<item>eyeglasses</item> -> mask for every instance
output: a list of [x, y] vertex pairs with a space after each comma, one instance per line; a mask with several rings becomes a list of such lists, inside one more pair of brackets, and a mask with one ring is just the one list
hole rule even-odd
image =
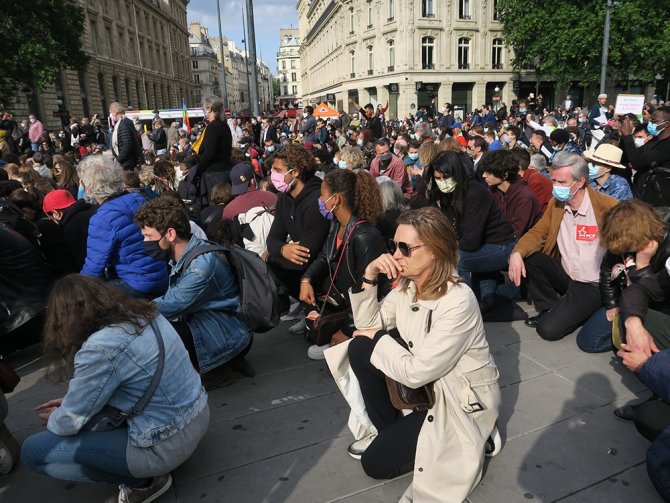
[[413, 246], [409, 244], [404, 242], [397, 242], [391, 239], [388, 244], [389, 251], [393, 256], [398, 249], [404, 257], [410, 257], [412, 251], [425, 245], [422, 244]]

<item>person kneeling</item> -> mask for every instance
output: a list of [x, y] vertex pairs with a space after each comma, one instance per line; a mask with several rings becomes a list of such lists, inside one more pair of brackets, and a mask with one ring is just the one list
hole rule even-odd
[[[190, 457], [207, 430], [209, 421], [207, 395], [176, 332], [150, 301], [135, 299], [118, 289], [99, 280], [82, 275], [68, 275], [55, 284], [49, 297], [44, 335], [45, 353], [52, 357], [57, 375], [72, 375], [65, 396], [39, 405], [35, 410], [48, 430], [29, 436], [22, 445], [21, 460], [32, 470], [55, 478], [74, 481], [121, 484], [118, 501], [152, 501], [168, 490], [172, 482], [170, 473]], [[118, 418], [122, 412], [124, 421], [113, 423], [101, 420], [102, 415]]]
[[208, 390], [233, 383], [232, 370], [239, 370], [247, 375], [253, 375], [254, 371], [244, 358], [251, 346], [253, 334], [237, 314], [240, 310], [240, 292], [235, 276], [230, 267], [213, 252], [196, 256], [190, 263], [185, 264], [186, 255], [196, 247], [208, 244], [203, 240], [191, 235], [188, 215], [183, 207], [164, 197], [148, 202], [136, 212], [135, 221], [142, 231], [145, 249], [148, 255], [160, 260], [171, 260], [171, 270], [168, 289], [164, 296], [154, 299], [159, 311], [172, 322], [189, 352], [193, 366], [200, 370], [204, 387]]

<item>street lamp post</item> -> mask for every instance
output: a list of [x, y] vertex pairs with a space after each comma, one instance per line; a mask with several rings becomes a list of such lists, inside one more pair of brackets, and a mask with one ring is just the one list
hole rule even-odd
[[226, 76], [225, 57], [221, 23], [220, 4], [220, 0], [217, 0], [217, 13], [219, 36], [220, 53], [222, 69], [223, 95], [224, 108], [229, 108], [228, 99]]
[[613, 3], [613, 0], [606, 0], [606, 12], [604, 29], [603, 40], [603, 44], [601, 65], [600, 88], [600, 94], [605, 94], [608, 57], [609, 45], [609, 39], [611, 15], [611, 11]]

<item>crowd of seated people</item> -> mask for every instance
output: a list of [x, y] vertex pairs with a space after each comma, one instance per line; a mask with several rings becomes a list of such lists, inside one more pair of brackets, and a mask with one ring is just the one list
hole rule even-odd
[[[668, 215], [659, 207], [670, 205], [655, 166], [670, 165], [670, 107], [657, 107], [643, 127], [630, 117], [614, 117], [603, 141], [570, 123], [581, 111], [560, 120], [546, 110], [517, 114], [478, 113], [456, 122], [447, 103], [439, 117], [424, 111], [405, 121], [387, 121], [372, 105], [361, 108], [362, 122], [345, 116], [311, 126], [313, 109], [292, 125], [263, 116], [247, 121], [234, 116], [217, 96], [202, 100], [206, 121], [188, 133], [154, 119], [151, 133], [140, 141], [128, 132], [136, 126], [118, 103], [110, 106], [113, 127], [95, 148], [80, 150], [49, 140], [44, 148], [3, 152], [0, 173], [0, 355], [37, 343], [42, 333], [55, 355], [68, 364], [91, 361], [90, 346], [116, 324], [125, 324], [133, 335], [158, 332], [149, 325], [157, 320], [166, 341], [180, 349], [167, 355], [165, 361], [206, 392], [256, 373], [246, 357], [253, 348], [253, 335], [241, 314], [241, 286], [230, 262], [211, 251], [186, 261], [192, 251], [212, 243], [246, 247], [269, 272], [291, 335], [307, 334], [308, 317], [329, 302], [347, 317], [322, 344], [310, 344], [306, 354], [313, 359], [340, 359], [339, 369], [348, 368], [356, 375], [369, 418], [348, 450], [372, 477], [389, 478], [414, 470], [409, 497], [432, 502], [448, 491], [462, 501], [481, 478], [484, 455], [498, 453], [502, 445], [495, 426], [500, 399], [496, 370], [482, 322], [521, 319], [547, 342], [576, 334], [576, 345], [585, 352], [618, 351], [625, 364], [654, 390], [669, 367]], [[169, 487], [168, 471], [186, 459], [200, 438], [208, 412], [202, 402], [205, 392], [184, 396], [194, 408], [178, 433], [188, 436], [188, 449], [156, 471], [138, 469], [139, 451], [119, 465], [101, 464], [93, 481], [119, 481], [127, 491], [149, 496]], [[90, 442], [82, 426], [105, 406], [132, 406], [112, 393], [86, 411], [74, 406], [75, 394], [43, 404], [39, 412], [51, 435], [42, 441], [58, 444], [59, 436], [78, 435]], [[89, 323], [83, 332], [64, 337], [57, 316], [66, 317], [68, 288], [99, 293], [100, 299], [115, 299], [129, 309]], [[434, 383], [439, 400], [426, 410], [403, 416], [389, 401], [384, 376], [411, 387]], [[650, 475], [660, 493], [670, 496], [670, 445], [665, 428], [639, 426], [653, 442], [648, 459]], [[643, 425], [651, 407], [669, 407], [667, 393], [660, 390], [655, 404], [630, 407], [617, 413]], [[53, 475], [31, 439], [24, 453], [31, 469]], [[456, 408], [472, 443], [465, 448], [445, 415]], [[117, 393], [143, 394], [129, 383], [133, 375], [118, 374]], [[454, 380], [467, 373], [472, 395], [462, 399]], [[130, 443], [143, 444], [136, 419], [129, 419]], [[81, 299], [91, 314], [105, 311], [94, 298]], [[521, 300], [532, 302], [537, 313], [529, 317], [515, 303]], [[61, 473], [62, 478], [82, 480], [84, 468]], [[73, 430], [63, 416], [78, 413], [82, 420]], [[168, 428], [174, 410], [159, 419]], [[148, 358], [141, 344], [132, 351]], [[0, 131], [12, 126], [0, 119]]]

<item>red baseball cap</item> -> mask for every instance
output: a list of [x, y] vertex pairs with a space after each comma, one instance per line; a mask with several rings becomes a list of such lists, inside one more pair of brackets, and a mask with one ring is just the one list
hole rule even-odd
[[69, 190], [59, 189], [58, 190], [54, 190], [46, 194], [43, 201], [43, 209], [44, 213], [48, 213], [54, 210], [61, 210], [67, 208], [76, 202]]

